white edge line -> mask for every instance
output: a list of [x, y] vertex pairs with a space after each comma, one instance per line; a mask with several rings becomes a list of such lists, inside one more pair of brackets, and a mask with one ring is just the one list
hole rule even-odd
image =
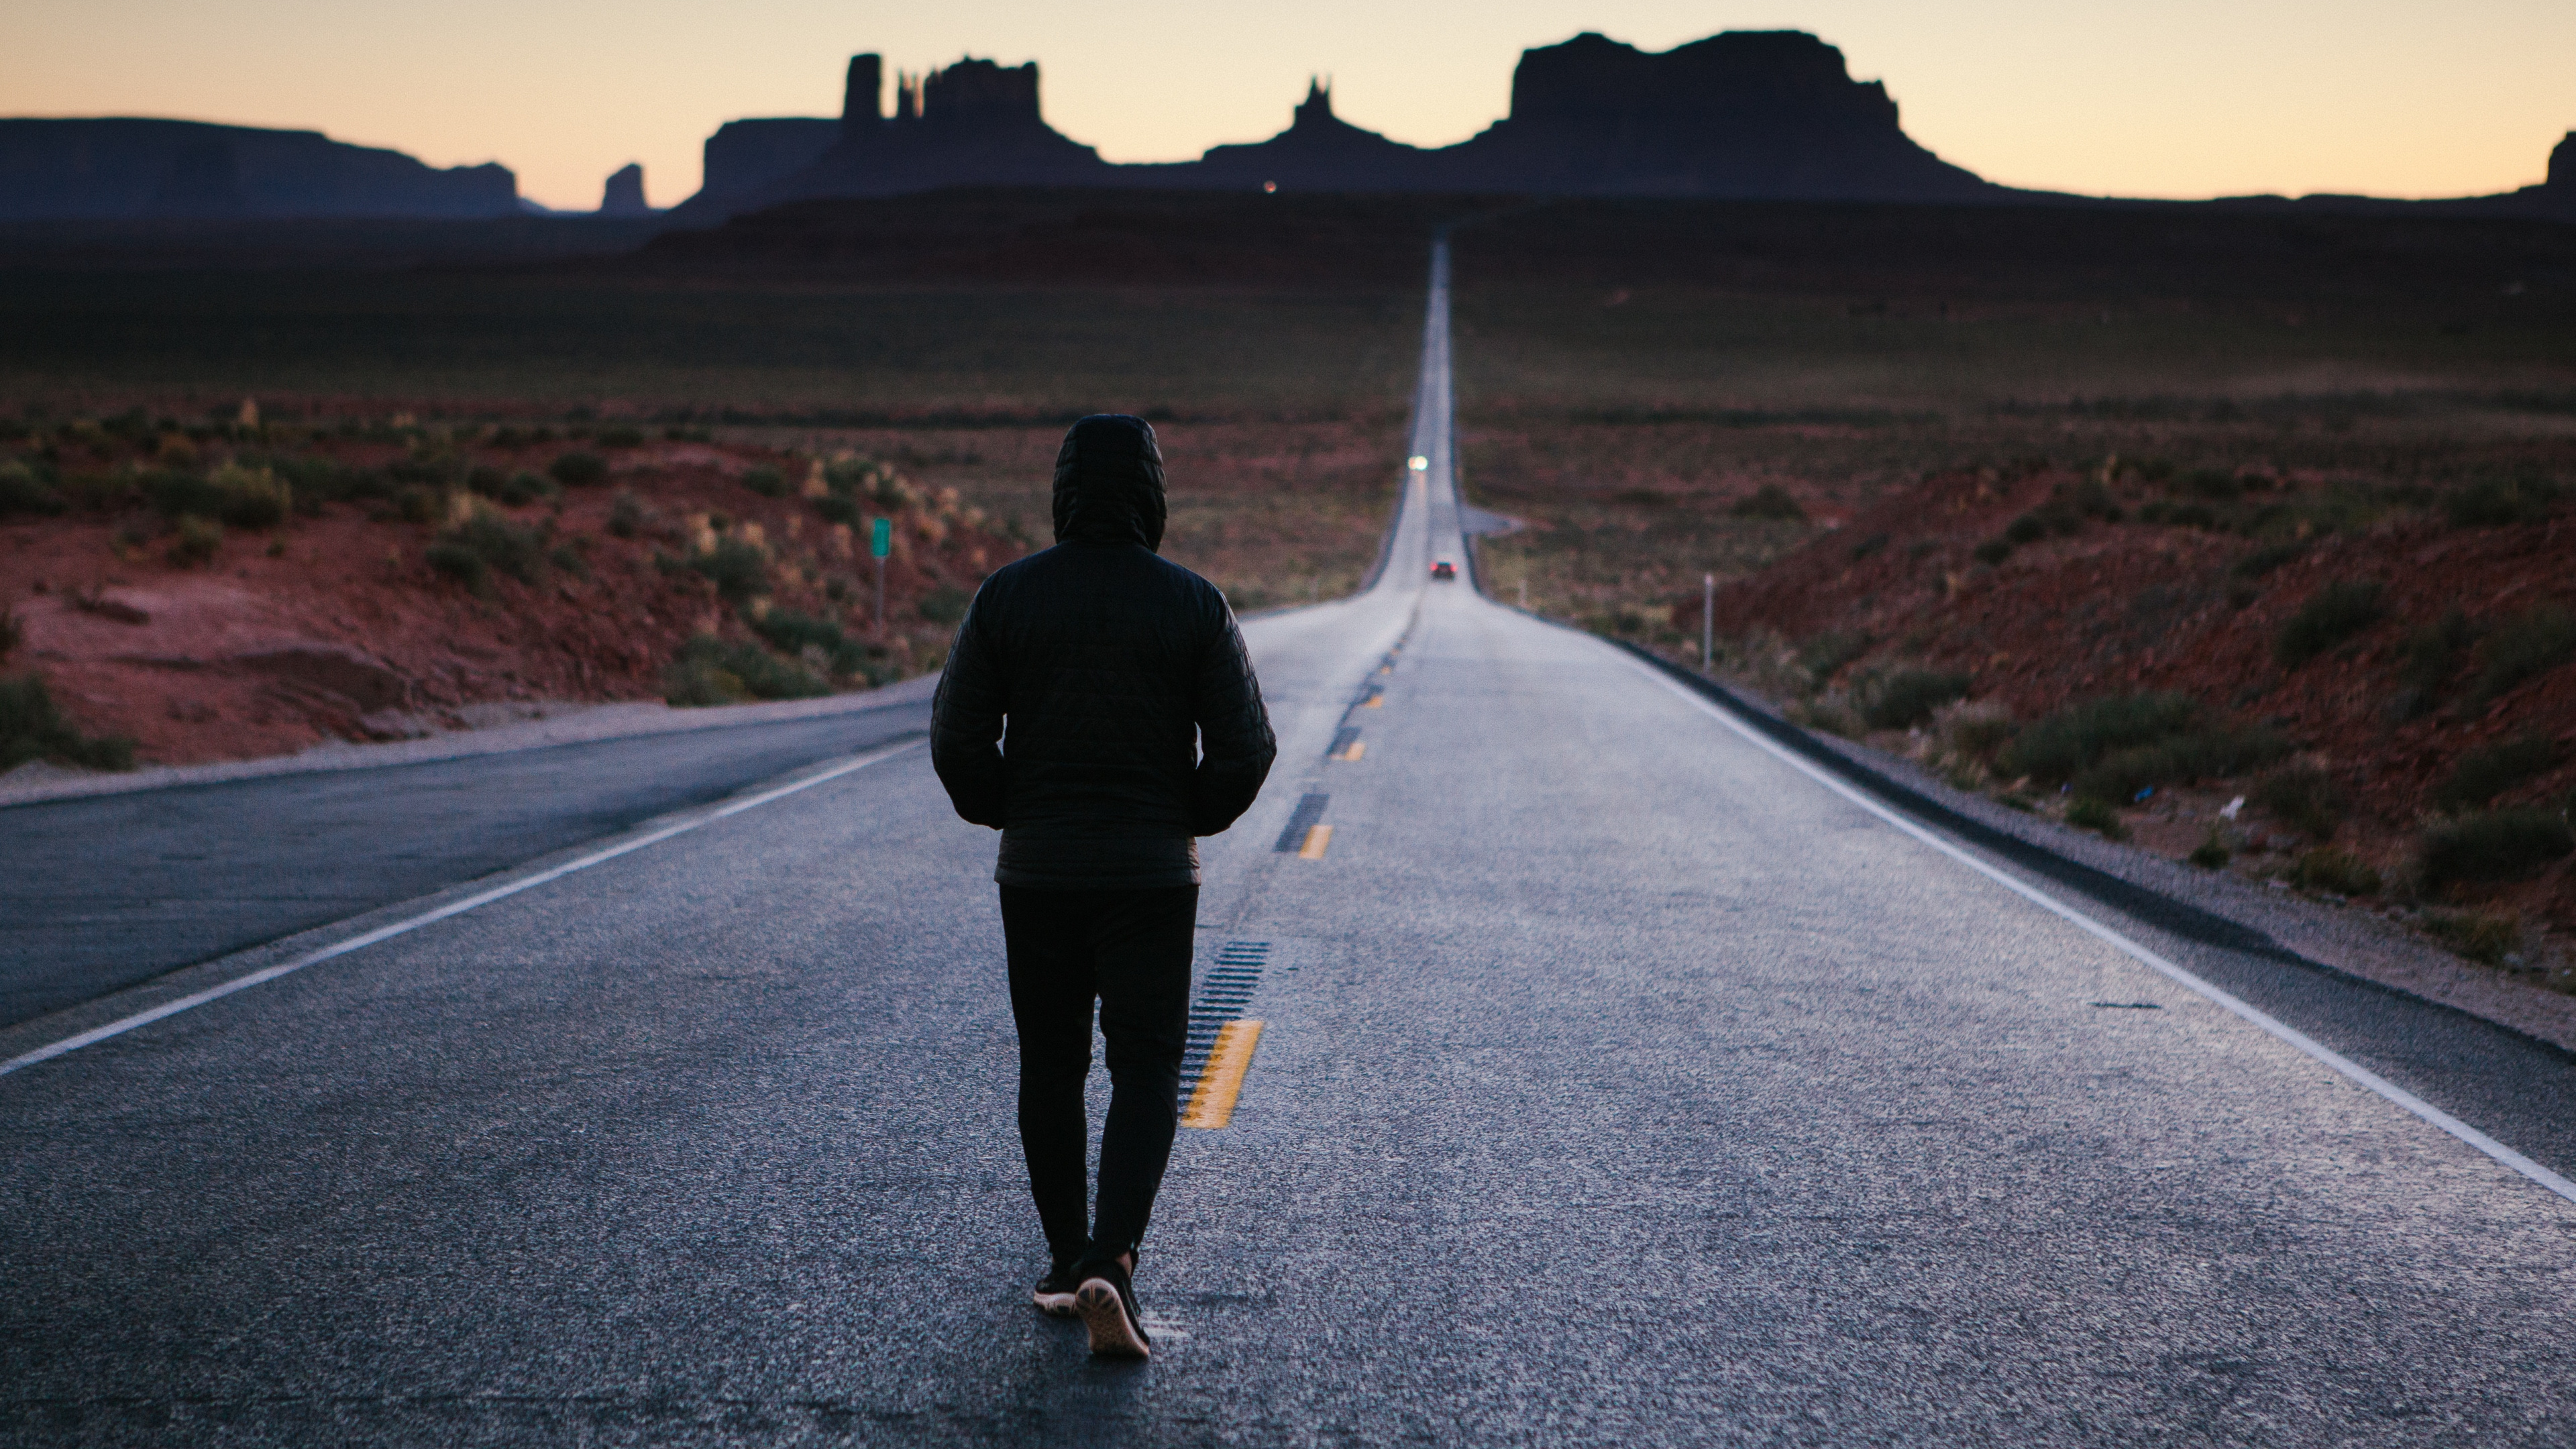
[[1757, 731], [1730, 712], [1661, 671], [1621, 651], [1620, 657], [1748, 740], [1827, 788], [1950, 858], [2107, 943], [2164, 976], [2570, 1202], [2576, 1202], [2576, 1184], [2245, 1001], [2189, 971], [2086, 914], [1990, 864]]
[[246, 989], [470, 911], [737, 814], [834, 780], [920, 745], [917, 739], [864, 754], [824, 771], [725, 805], [511, 882], [448, 903], [282, 963], [278, 963], [55, 1042], [0, 1063], [0, 1077], [201, 1006]]

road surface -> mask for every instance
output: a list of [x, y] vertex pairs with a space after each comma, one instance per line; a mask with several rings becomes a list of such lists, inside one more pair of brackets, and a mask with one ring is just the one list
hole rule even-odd
[[1209, 843], [1200, 937], [1209, 1015], [1263, 1023], [1226, 1126], [1184, 1132], [1139, 1277], [1162, 1349], [1141, 1367], [1089, 1362], [1079, 1330], [1026, 1307], [1042, 1259], [1012, 1126], [1013, 1063], [986, 832], [956, 821], [916, 747], [600, 860], [573, 849], [533, 886], [1, 1076], [0, 1430], [22, 1442], [342, 1443], [2557, 1444], [2576, 1436], [2575, 1206], [2548, 1179], [2574, 1166], [2567, 1061], [2483, 1024], [2129, 917], [1843, 793], [1616, 649], [1426, 579], [1430, 558], [1462, 557], [1450, 463], [1445, 272], [1434, 270], [1414, 453], [1384, 574], [1364, 595], [1247, 625], [1282, 743], [1271, 786], [1241, 826]]

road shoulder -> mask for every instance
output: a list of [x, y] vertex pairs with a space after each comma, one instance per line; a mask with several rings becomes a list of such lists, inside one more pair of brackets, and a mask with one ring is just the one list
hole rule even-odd
[[200, 765], [151, 768], [121, 773], [45, 771], [29, 766], [0, 778], [0, 807], [277, 776], [414, 765], [580, 743], [756, 725], [867, 712], [926, 703], [937, 688], [937, 673], [876, 689], [811, 699], [685, 709], [650, 701], [566, 706], [561, 713], [511, 724], [377, 744], [329, 744], [289, 755]]
[[[1786, 719], [1766, 701], [1615, 641], [1605, 641], [1744, 718], [1754, 726], [1937, 829], [1973, 835], [1989, 833], [2077, 869], [2066, 874], [2090, 871], [2177, 909], [2174, 914], [2206, 916], [2246, 934], [2251, 945], [2395, 992], [2462, 1012], [2565, 1052], [2576, 1052], [2576, 1000], [2465, 962], [2375, 913], [2308, 900], [2290, 891], [2260, 888], [2231, 875], [2200, 870], [1954, 789], [1908, 760], [1850, 740], [1809, 730]], [[2061, 878], [2059, 883], [2081, 891], [2084, 885]], [[2000, 842], [1971, 839], [1983, 848]]]

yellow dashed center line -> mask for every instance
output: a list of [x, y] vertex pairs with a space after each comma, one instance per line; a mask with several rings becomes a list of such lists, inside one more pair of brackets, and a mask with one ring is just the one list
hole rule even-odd
[[1337, 760], [1355, 762], [1362, 759], [1365, 747], [1365, 741], [1355, 741], [1340, 754], [1333, 757]]
[[1227, 1127], [1264, 1024], [1261, 1020], [1236, 1020], [1221, 1026], [1181, 1120], [1181, 1125], [1206, 1131]]
[[1382, 708], [1384, 703], [1384, 695], [1372, 695], [1363, 702], [1363, 707], [1370, 708]]
[[1323, 858], [1333, 833], [1333, 825], [1319, 824], [1310, 828], [1298, 852], [1300, 859], [1317, 860]]

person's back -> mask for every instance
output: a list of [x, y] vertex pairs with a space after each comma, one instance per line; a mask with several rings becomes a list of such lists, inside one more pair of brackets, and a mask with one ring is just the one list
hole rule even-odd
[[[1232, 611], [1212, 584], [1156, 556], [1165, 515], [1161, 462], [1150, 427], [1135, 418], [1102, 415], [1077, 422], [1060, 450], [1053, 497], [1058, 546], [994, 572], [979, 591], [959, 629], [933, 710], [933, 764], [963, 819], [1003, 831], [997, 866], [1015, 1020], [1021, 1040], [1020, 1124], [1033, 1188], [1054, 1261], [1036, 1296], [1052, 1312], [1081, 1311], [1097, 1352], [1147, 1352], [1129, 1273], [1175, 1133], [1199, 874], [1194, 837], [1223, 831], [1254, 801], [1276, 749]], [[1086, 1123], [1083, 1105], [1095, 998], [1114, 1090], [1102, 1145], [1097, 1221], [1084, 1214]]]

